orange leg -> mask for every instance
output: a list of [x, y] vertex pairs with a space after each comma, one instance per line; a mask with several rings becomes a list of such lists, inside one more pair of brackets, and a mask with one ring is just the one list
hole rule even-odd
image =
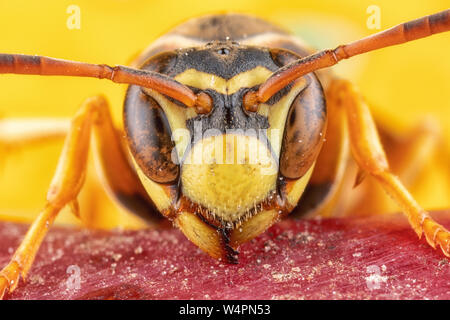
[[[67, 128], [67, 134], [65, 142], [56, 171], [47, 194], [47, 203], [31, 226], [21, 244], [14, 254], [10, 262], [0, 273], [0, 299], [9, 288], [10, 293], [15, 289], [21, 276], [25, 279], [42, 241], [51, 225], [61, 209], [67, 205], [71, 206], [76, 215], [78, 211], [77, 196], [82, 187], [86, 174], [87, 160], [92, 128], [94, 132], [96, 151], [104, 168], [104, 176], [107, 184], [113, 192], [119, 194], [122, 199], [128, 199], [128, 203], [138, 198], [140, 204], [146, 201], [143, 187], [138, 182], [138, 178], [129, 165], [125, 154], [122, 148], [120, 138], [113, 126], [106, 100], [102, 97], [94, 97], [86, 100]], [[26, 141], [35, 139], [39, 140], [47, 135], [41, 133], [32, 135], [22, 141]], [[15, 135], [10, 132], [10, 139]], [[114, 171], [121, 174], [114, 176]]]
[[0, 144], [8, 149], [27, 145], [40, 143], [49, 140], [63, 139], [67, 134], [70, 124], [70, 119], [64, 118], [58, 119], [40, 118], [26, 119], [18, 118], [16, 119], [8, 118], [6, 119], [0, 119]]
[[350, 141], [351, 148], [353, 156], [359, 167], [378, 181], [384, 189], [400, 206], [407, 217], [410, 224], [420, 238], [423, 232], [428, 243], [435, 249], [438, 244], [442, 251], [446, 256], [450, 257], [450, 232], [441, 225], [434, 221], [432, 217], [422, 208], [418, 204], [402, 184], [398, 177], [391, 172], [372, 117], [368, 107], [350, 82], [345, 80], [334, 80], [329, 89], [331, 99], [333, 99], [333, 104], [340, 106], [346, 110]]
[[8, 288], [10, 292], [15, 289], [19, 280], [21, 274], [24, 279], [29, 270], [41, 243], [49, 227], [53, 222], [60, 210], [68, 204], [76, 202], [76, 198], [84, 181], [89, 146], [90, 134], [90, 129], [93, 117], [93, 106], [98, 105], [101, 101], [94, 99], [87, 101], [73, 120], [59, 161], [58, 166], [47, 195], [47, 203], [30, 228], [21, 244], [14, 254], [10, 262], [0, 273], [0, 297], [2, 297]]
[[3, 119], [0, 118], [0, 167], [3, 165], [7, 156], [16, 151], [20, 150], [24, 147], [28, 147], [34, 145], [40, 145], [48, 141], [62, 140], [66, 136], [70, 123], [70, 119], [53, 119], [45, 118], [23, 119], [19, 118], [15, 119], [11, 118]]
[[[444, 170], [442, 170], [436, 160], [440, 150], [446, 150], [439, 146], [442, 137], [439, 129], [439, 125], [433, 118], [426, 118], [414, 128], [406, 132], [397, 132], [386, 126], [384, 122], [375, 120], [380, 138], [388, 159], [391, 172], [398, 176], [405, 186], [414, 190], [420, 194], [420, 190], [424, 190], [423, 183], [427, 183], [423, 176], [428, 170], [428, 166], [433, 165], [441, 175]], [[394, 212], [396, 209], [395, 203], [388, 198], [383, 188], [376, 179], [369, 178], [364, 180], [355, 190], [352, 190], [353, 195], [351, 201], [345, 201], [348, 205], [345, 211], [345, 216], [361, 216], [386, 214]], [[354, 176], [349, 174], [350, 182], [354, 181]], [[439, 192], [447, 190], [444, 183], [443, 190]]]

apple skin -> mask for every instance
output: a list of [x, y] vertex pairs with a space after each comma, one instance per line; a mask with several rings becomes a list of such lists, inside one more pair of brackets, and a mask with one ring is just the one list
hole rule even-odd
[[[384, 217], [298, 220], [288, 219], [276, 224], [259, 237], [241, 246], [238, 265], [232, 265], [211, 258], [192, 244], [177, 229], [126, 231], [93, 231], [62, 227], [53, 227], [44, 241], [26, 281], [21, 281], [14, 293], [6, 295], [5, 299], [450, 299], [450, 260], [438, 250], [433, 250], [423, 239], [419, 240], [402, 215], [382, 216]], [[27, 229], [27, 225], [5, 222], [0, 222], [0, 265], [5, 266]], [[450, 211], [432, 213], [445, 226], [450, 228]]]

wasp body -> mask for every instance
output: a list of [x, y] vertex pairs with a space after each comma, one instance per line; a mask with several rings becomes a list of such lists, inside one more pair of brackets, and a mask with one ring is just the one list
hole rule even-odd
[[[314, 54], [302, 41], [270, 23], [254, 17], [236, 14], [212, 15], [189, 20], [158, 39], [134, 61], [133, 68], [86, 64], [43, 57], [4, 54], [0, 55], [0, 73], [67, 75], [104, 78], [117, 82], [131, 84], [126, 93], [123, 116], [125, 143], [121, 140], [122, 134], [113, 126], [106, 101], [101, 97], [90, 98], [84, 103], [67, 130], [61, 130], [67, 139], [47, 197], [48, 203], [35, 222], [9, 264], [0, 272], [0, 293], [16, 287], [19, 276], [27, 273], [48, 226], [64, 206], [70, 205], [77, 214], [77, 195], [83, 184], [90, 138], [93, 133], [96, 142], [93, 149], [100, 161], [106, 186], [118, 202], [147, 221], [158, 223], [165, 217], [172, 221], [193, 243], [213, 257], [237, 263], [239, 245], [259, 235], [282, 217], [292, 212], [297, 216], [332, 214], [346, 172], [350, 150], [361, 173], [372, 175], [401, 206], [418, 235], [424, 234], [432, 247], [440, 246], [445, 255], [450, 255], [450, 233], [435, 221], [417, 204], [390, 169], [373, 120], [366, 105], [354, 87], [347, 81], [338, 79], [328, 72], [319, 70], [357, 54], [449, 30], [450, 19], [448, 11], [406, 23], [375, 36]], [[51, 131], [41, 129], [34, 137], [43, 137]]]

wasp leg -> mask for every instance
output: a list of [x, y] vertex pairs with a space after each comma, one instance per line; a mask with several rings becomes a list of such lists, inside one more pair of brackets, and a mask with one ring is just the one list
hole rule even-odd
[[124, 145], [123, 133], [119, 131], [114, 127], [110, 113], [105, 100], [98, 112], [98, 116], [94, 128], [94, 146], [93, 150], [99, 166], [99, 170], [103, 181], [111, 196], [126, 209], [146, 222], [155, 225], [161, 225], [161, 222], [167, 222], [167, 220], [160, 214], [155, 205], [148, 195], [132, 165]]
[[397, 134], [384, 127], [378, 121], [377, 126], [381, 141], [387, 153], [388, 160], [393, 172], [397, 174], [407, 185], [413, 184], [421, 170], [431, 160], [430, 158], [436, 153], [441, 137], [439, 125], [434, 118], [426, 118], [417, 126], [412, 130], [404, 134]]
[[43, 118], [24, 119], [18, 118], [16, 119], [10, 118], [0, 119], [0, 145], [8, 149], [13, 149], [19, 147], [42, 143], [46, 141], [62, 139], [66, 136], [70, 126], [70, 119], [64, 118], [59, 119]]
[[[31, 226], [21, 244], [14, 254], [10, 262], [0, 273], [0, 299], [7, 290], [12, 291], [17, 287], [20, 276], [25, 279], [43, 239], [60, 210], [67, 205], [72, 205], [75, 209], [77, 206], [76, 199], [85, 179], [89, 146], [91, 135], [91, 128], [93, 127], [96, 140], [96, 146], [102, 157], [110, 156], [108, 167], [105, 170], [108, 181], [115, 187], [123, 181], [124, 186], [120, 190], [124, 195], [136, 193], [136, 186], [133, 190], [134, 180], [131, 172], [125, 163], [126, 159], [121, 145], [116, 132], [113, 127], [106, 100], [101, 96], [87, 99], [71, 122], [57, 168], [47, 194], [47, 203]], [[121, 176], [111, 174], [115, 169]]]
[[[446, 149], [440, 147], [442, 137], [439, 129], [439, 125], [433, 118], [427, 118], [411, 130], [404, 133], [397, 132], [385, 126], [383, 122], [375, 120], [380, 138], [387, 157], [391, 172], [398, 176], [403, 183], [408, 189], [412, 188], [420, 194], [420, 190], [425, 190], [422, 184], [424, 181], [423, 174], [429, 172], [428, 168], [431, 164], [434, 168], [440, 166], [435, 159], [441, 159], [436, 156], [440, 151]], [[384, 214], [395, 211], [395, 204], [387, 197], [385, 192], [376, 179], [366, 179], [359, 187], [352, 192], [357, 196], [353, 196], [348, 207], [344, 214], [348, 216], [363, 216], [380, 214]], [[445, 170], [443, 165], [441, 172]]]
[[66, 141], [53, 179], [47, 195], [47, 203], [31, 226], [24, 239], [19, 247], [14, 254], [10, 262], [0, 273], [0, 297], [2, 297], [8, 288], [10, 292], [15, 289], [19, 281], [20, 275], [25, 278], [43, 239], [49, 227], [52, 223], [61, 209], [66, 205], [75, 200], [79, 192], [84, 181], [90, 136], [90, 129], [93, 118], [93, 106], [99, 102], [92, 100], [88, 100], [82, 107], [80, 111], [72, 121]]
[[418, 204], [403, 185], [399, 178], [391, 172], [373, 119], [369, 109], [359, 94], [351, 83], [345, 80], [334, 80], [329, 88], [331, 97], [337, 105], [341, 106], [346, 110], [350, 141], [351, 150], [354, 158], [360, 168], [375, 178], [385, 190], [400, 206], [407, 217], [411, 226], [420, 238], [423, 232], [429, 245], [435, 248], [438, 244], [442, 251], [446, 256], [450, 257], [450, 232], [441, 225], [434, 221], [432, 217]]
[[37, 145], [50, 141], [63, 140], [67, 133], [70, 123], [70, 119], [50, 119], [46, 118], [34, 119], [16, 119], [9, 118], [5, 119], [0, 119], [0, 165], [3, 165], [8, 155], [25, 147]]
[[[142, 185], [131, 163], [123, 145], [124, 141], [122, 132], [114, 127], [108, 107], [100, 107], [98, 111], [100, 119], [105, 121], [96, 121], [93, 132], [94, 140], [93, 151], [98, 165], [96, 169], [102, 178], [103, 186], [111, 197], [124, 208], [141, 219], [136, 222], [139, 226], [143, 226], [147, 223], [160, 226], [165, 219], [158, 211]], [[55, 141], [63, 141], [69, 130], [71, 122], [69, 118], [56, 119], [52, 118], [6, 118], [0, 120], [0, 162], [13, 152], [33, 146], [39, 146], [45, 143]], [[110, 222], [114, 225], [114, 219], [109, 218], [105, 220], [104, 214], [99, 214], [97, 207], [99, 201], [99, 196], [105, 197], [102, 188], [95, 179], [87, 179], [84, 189], [90, 190], [82, 196], [83, 203], [81, 220], [84, 226], [95, 228], [106, 228], [110, 226]], [[91, 193], [96, 195], [91, 197]]]

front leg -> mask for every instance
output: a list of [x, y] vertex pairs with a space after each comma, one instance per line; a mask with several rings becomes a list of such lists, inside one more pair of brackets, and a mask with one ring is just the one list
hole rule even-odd
[[387, 159], [379, 138], [376, 128], [375, 123], [367, 106], [360, 95], [349, 81], [343, 80], [333, 80], [329, 88], [329, 96], [332, 101], [331, 105], [335, 105], [343, 108], [346, 112], [352, 153], [355, 160], [360, 168], [375, 178], [381, 185], [384, 189], [400, 206], [407, 217], [410, 224], [420, 238], [423, 232], [428, 243], [434, 248], [439, 245], [443, 253], [450, 258], [450, 232], [441, 225], [434, 221], [432, 217], [417, 203], [398, 178], [390, 170]]
[[[47, 194], [47, 203], [31, 226], [20, 246], [14, 254], [10, 262], [0, 273], [0, 299], [7, 290], [12, 291], [17, 287], [20, 276], [25, 278], [31, 266], [42, 241], [51, 225], [61, 209], [67, 205], [72, 205], [73, 210], [77, 215], [77, 196], [82, 187], [86, 173], [89, 146], [93, 128], [96, 143], [95, 150], [103, 166], [105, 180], [107, 185], [114, 195], [117, 194], [136, 211], [149, 220], [159, 221], [158, 217], [153, 212], [151, 207], [145, 205], [148, 197], [139, 182], [138, 178], [129, 165], [124, 152], [121, 147], [121, 141], [113, 125], [106, 100], [102, 97], [94, 97], [86, 100], [70, 123], [65, 142], [56, 171]], [[13, 131], [9, 130], [7, 135], [4, 131], [0, 140], [15, 139], [20, 142], [37, 141], [49, 137], [48, 132], [35, 132], [25, 138], [21, 135], [16, 135]]]
[[70, 203], [76, 203], [76, 198], [84, 182], [90, 138], [90, 130], [94, 115], [94, 110], [102, 101], [99, 99], [89, 99], [84, 105], [72, 121], [55, 174], [47, 194], [47, 202], [45, 206], [31, 226], [24, 239], [19, 247], [14, 254], [10, 262], [0, 273], [0, 296], [2, 298], [8, 288], [10, 292], [15, 289], [19, 281], [20, 275], [25, 278], [43, 239], [60, 210], [66, 205]]

